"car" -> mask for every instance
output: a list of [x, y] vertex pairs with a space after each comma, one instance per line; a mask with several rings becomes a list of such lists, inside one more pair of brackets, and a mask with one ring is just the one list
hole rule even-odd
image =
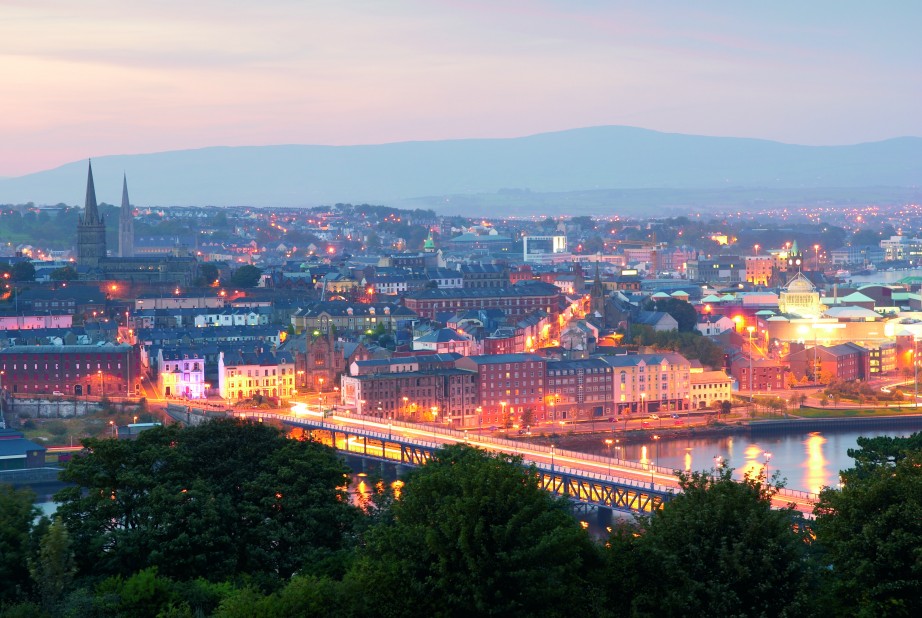
[[59, 391], [53, 391], [52, 395], [61, 396], [65, 395], [64, 394], [63, 392]]
[[674, 413], [671, 415], [673, 419], [678, 419], [681, 417], [678, 414]]
[[653, 420], [658, 420], [659, 418], [659, 416], [655, 414], [651, 414], [650, 413], [649, 418]]

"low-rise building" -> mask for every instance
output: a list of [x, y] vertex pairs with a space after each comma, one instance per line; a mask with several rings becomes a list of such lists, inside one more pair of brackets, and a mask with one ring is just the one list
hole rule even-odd
[[450, 368], [437, 370], [388, 373], [370, 373], [362, 375], [344, 376], [341, 381], [341, 401], [343, 405], [355, 408], [357, 413], [385, 419], [449, 424], [453, 427], [460, 428], [476, 426], [478, 420], [477, 373], [473, 371]]
[[159, 392], [166, 398], [174, 397], [192, 399], [198, 399], [206, 397], [205, 366], [205, 360], [204, 355], [194, 348], [162, 348], [158, 350], [157, 361], [157, 373]]
[[219, 356], [218, 367], [219, 393], [222, 398], [230, 400], [241, 400], [250, 399], [257, 395], [267, 397], [286, 399], [292, 396], [296, 390], [295, 379], [295, 366], [293, 357], [289, 351], [272, 352], [256, 349], [252, 351], [222, 351]]
[[693, 372], [690, 375], [690, 383], [689, 400], [691, 409], [709, 408], [714, 406], [716, 402], [731, 401], [733, 379], [721, 370]]

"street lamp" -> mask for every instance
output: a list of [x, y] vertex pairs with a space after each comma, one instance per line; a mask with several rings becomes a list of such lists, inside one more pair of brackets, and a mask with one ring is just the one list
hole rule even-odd
[[813, 249], [814, 247], [815, 255], [815, 270], [819, 271], [819, 263], [818, 252], [820, 245], [818, 244], [814, 244]]
[[97, 374], [99, 378], [100, 386], [100, 396], [103, 396], [105, 394], [104, 387], [104, 378], [103, 374], [101, 370], [97, 370]]
[[555, 468], [555, 446], [552, 444], [550, 448], [551, 460], [551, 471], [553, 475]]
[[767, 484], [769, 478], [768, 473], [769, 463], [772, 457], [772, 452], [763, 452], [764, 464], [764, 473], [766, 482]]
[[501, 420], [504, 430], [506, 427], [506, 415], [505, 410], [508, 402], [502, 401], [500, 403], [502, 409]]
[[109, 420], [109, 424], [112, 429], [113, 433], [113, 437], [117, 437], [117, 429], [113, 420]]
[[408, 399], [407, 395], [402, 397], [403, 403], [403, 414], [404, 420], [407, 420], [407, 411]]
[[482, 427], [483, 415], [482, 417], [483, 410], [482, 406], [477, 406], [476, 410], [478, 417], [479, 429], [479, 433], [482, 434]]
[[661, 436], [653, 434], [652, 438], [656, 449], [654, 458], [651, 460], [651, 464], [650, 468], [651, 470], [651, 489], [655, 488], [654, 487], [655, 462], [658, 457], [658, 442]]
[[611, 439], [605, 439], [604, 442], [608, 446], [609, 452], [608, 473], [610, 477], [611, 475], [612, 453], [612, 446], [614, 441]]
[[749, 383], [750, 401], [750, 405], [752, 405], [753, 399], [753, 366], [752, 362], [753, 356], [752, 341], [752, 337], [755, 327], [751, 325], [746, 327], [747, 332], [749, 337]]

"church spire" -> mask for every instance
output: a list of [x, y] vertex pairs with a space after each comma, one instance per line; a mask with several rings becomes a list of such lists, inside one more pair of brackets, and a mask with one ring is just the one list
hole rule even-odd
[[133, 223], [133, 213], [129, 199], [127, 185], [127, 176], [123, 174], [123, 186], [118, 229], [119, 233], [119, 257], [133, 257], [133, 242], [134, 238]]
[[91, 161], [88, 166], [88, 175], [84, 213], [79, 219], [77, 227], [77, 265], [90, 268], [98, 268], [100, 260], [107, 258], [104, 218], [99, 215], [97, 203]]
[[101, 223], [98, 211], [91, 161], [88, 162], [88, 174], [84, 213], [83, 218], [83, 223], [90, 225], [95, 225]]

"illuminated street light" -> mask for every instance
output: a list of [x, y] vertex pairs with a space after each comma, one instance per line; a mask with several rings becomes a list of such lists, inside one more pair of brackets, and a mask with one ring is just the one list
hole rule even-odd
[[604, 442], [608, 446], [609, 452], [608, 473], [611, 477], [612, 454], [612, 446], [614, 441], [611, 439], [605, 439]]
[[753, 368], [752, 359], [753, 357], [752, 340], [753, 331], [756, 329], [751, 325], [746, 327], [748, 333], [749, 339], [749, 382], [750, 402], [750, 406], [752, 406], [753, 400]]

